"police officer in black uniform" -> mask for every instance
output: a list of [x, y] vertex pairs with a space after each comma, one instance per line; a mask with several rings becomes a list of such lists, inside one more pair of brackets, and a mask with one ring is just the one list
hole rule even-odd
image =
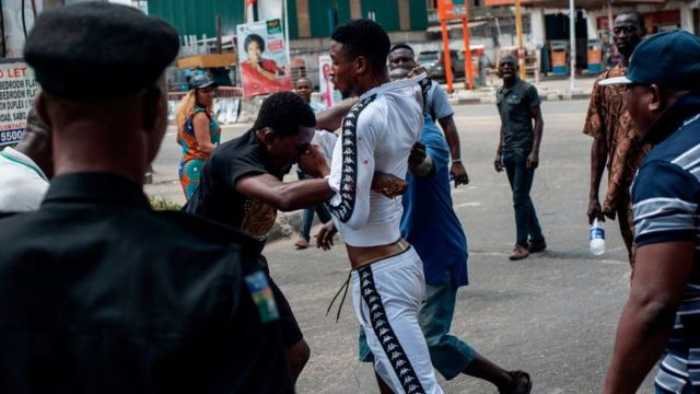
[[279, 336], [278, 316], [268, 283], [256, 262], [261, 246], [230, 229], [178, 212], [154, 212], [142, 190], [146, 170], [155, 157], [166, 129], [166, 101], [163, 71], [174, 59], [180, 46], [174, 28], [133, 8], [105, 3], [83, 3], [42, 13], [26, 42], [25, 56], [43, 90], [36, 103], [40, 116], [53, 130], [55, 177], [38, 212], [3, 216], [0, 224], [0, 393], [293, 393]]

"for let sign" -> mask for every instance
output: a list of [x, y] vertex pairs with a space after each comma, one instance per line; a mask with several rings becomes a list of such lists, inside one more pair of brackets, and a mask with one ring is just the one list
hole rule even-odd
[[25, 63], [20, 60], [13, 60], [0, 60], [0, 146], [15, 144], [21, 140], [26, 126], [26, 120], [28, 111], [32, 108], [35, 97], [38, 91], [38, 85], [35, 80], [32, 71]]

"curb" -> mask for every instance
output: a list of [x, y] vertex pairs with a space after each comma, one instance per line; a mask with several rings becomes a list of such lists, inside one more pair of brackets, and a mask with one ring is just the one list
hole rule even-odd
[[[550, 102], [563, 101], [586, 100], [590, 99], [591, 93], [551, 93], [547, 94], [542, 94], [540, 97], [541, 101], [546, 101]], [[452, 105], [468, 105], [491, 104], [496, 104], [496, 100], [495, 96], [488, 95], [490, 96], [478, 97], [472, 97], [450, 98], [448, 102]]]

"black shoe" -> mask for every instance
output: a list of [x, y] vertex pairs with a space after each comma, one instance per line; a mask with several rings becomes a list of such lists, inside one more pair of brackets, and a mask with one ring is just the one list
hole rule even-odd
[[545, 239], [543, 238], [542, 240], [534, 242], [535, 241], [531, 241], [528, 248], [530, 253], [537, 253], [542, 252], [546, 250], [547, 246]]
[[500, 389], [498, 394], [531, 394], [532, 384], [529, 374], [523, 371], [511, 371], [509, 373], [512, 379], [512, 383], [510, 387], [506, 389]]

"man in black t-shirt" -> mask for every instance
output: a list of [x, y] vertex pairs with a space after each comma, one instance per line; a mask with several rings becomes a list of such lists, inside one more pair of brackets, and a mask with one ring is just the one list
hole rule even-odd
[[539, 164], [539, 153], [543, 130], [543, 121], [539, 96], [536, 88], [518, 77], [518, 62], [514, 56], [506, 56], [499, 61], [499, 74], [503, 80], [503, 85], [497, 92], [497, 105], [502, 123], [500, 131], [500, 138], [494, 165], [496, 172], [506, 171], [512, 191], [516, 225], [516, 242], [510, 260], [519, 260], [529, 257], [529, 254], [543, 252], [547, 246], [530, 194], [536, 168]]
[[[184, 208], [189, 213], [196, 214], [230, 226], [263, 242], [274, 224], [278, 210], [291, 211], [313, 206], [328, 200], [334, 194], [327, 181], [330, 169], [318, 147], [310, 145], [316, 123], [314, 113], [301, 97], [291, 92], [282, 92], [271, 95], [264, 101], [253, 127], [242, 136], [222, 144], [217, 148], [204, 166], [198, 189]], [[286, 345], [291, 377], [295, 382], [308, 360], [310, 351], [287, 300], [273, 280], [269, 278], [283, 327], [283, 339]], [[374, 173], [372, 190], [391, 197], [401, 194], [405, 188], [405, 181], [389, 175]], [[300, 168], [313, 179], [284, 183], [282, 179], [296, 162]], [[261, 264], [266, 267], [266, 261], [262, 258]]]
[[[275, 94], [266, 99], [252, 128], [241, 137], [227, 142], [218, 147], [204, 166], [199, 188], [185, 207], [186, 211], [229, 225], [252, 237], [263, 241], [275, 222], [277, 210], [290, 211], [321, 203], [333, 194], [324, 177], [330, 172], [327, 164], [317, 149], [309, 147], [314, 133], [315, 117], [309, 106], [296, 94], [289, 92]], [[279, 288], [270, 280], [283, 328], [283, 339], [288, 350], [288, 359], [292, 380], [296, 380], [308, 360], [310, 351], [289, 305]], [[306, 156], [304, 171], [316, 178], [292, 183], [282, 183], [282, 178], [302, 155]], [[263, 266], [267, 265], [263, 258], [261, 262]]]

